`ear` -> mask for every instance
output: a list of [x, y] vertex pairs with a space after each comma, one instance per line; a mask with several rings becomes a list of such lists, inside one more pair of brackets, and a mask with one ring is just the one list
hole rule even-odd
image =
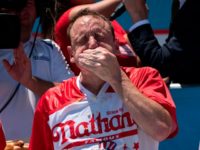
[[70, 61], [71, 63], [75, 63], [74, 54], [74, 52], [71, 46], [67, 46], [68, 53], [70, 57]]

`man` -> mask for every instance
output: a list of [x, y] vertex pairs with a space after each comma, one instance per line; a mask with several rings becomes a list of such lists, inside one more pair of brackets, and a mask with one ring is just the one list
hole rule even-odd
[[152, 28], [147, 18], [147, 9], [145, 6], [145, 0], [125, 0], [124, 2], [129, 13], [132, 18], [134, 25], [130, 28], [130, 32], [128, 36], [130, 41], [141, 61], [144, 66], [150, 66], [154, 67], [159, 70], [163, 77], [169, 76], [172, 82], [184, 84], [200, 84], [200, 73], [197, 68], [199, 68], [200, 62], [199, 56], [200, 54], [199, 38], [200, 32], [200, 24], [198, 19], [200, 18], [200, 8], [199, 10], [200, 0], [173, 0], [172, 12], [172, 16], [171, 23], [169, 31], [169, 35], [166, 41], [166, 43], [161, 46], [154, 35]]
[[144, 68], [121, 68], [114, 53], [117, 48], [113, 29], [109, 21], [104, 17], [97, 13], [86, 10], [79, 13], [71, 22], [68, 29], [68, 34], [71, 44], [68, 49], [71, 54], [71, 62], [75, 62], [82, 72], [78, 76], [70, 79], [56, 87], [51, 89], [42, 96], [37, 107], [35, 114], [31, 139], [30, 145], [30, 149], [36, 149], [40, 150], [45, 149], [51, 150], [56, 149], [129, 149], [158, 150], [158, 142], [163, 140], [168, 137], [175, 135], [177, 128], [175, 106], [166, 85], [156, 70], [148, 67]]
[[38, 101], [39, 96], [40, 96], [50, 87], [54, 86], [54, 82], [60, 82], [74, 75], [70, 70], [65, 62], [61, 51], [58, 47], [53, 41], [49, 40], [44, 40], [31, 37], [31, 31], [37, 14], [36, 11], [35, 0], [28, 0], [25, 7], [19, 12], [16, 13], [20, 16], [21, 30], [21, 43], [17, 49], [0, 49], [0, 62], [4, 61], [0, 65], [0, 119], [4, 127], [5, 136], [7, 140], [13, 140], [18, 139], [25, 140], [29, 140], [31, 132], [32, 127], [32, 123], [35, 107]]
[[[96, 2], [95, 0], [86, 0], [82, 1], [72, 0], [73, 1], [67, 0], [69, 1], [58, 1], [59, 5], [57, 5], [57, 12], [59, 12], [57, 18], [59, 18], [55, 26], [55, 39], [57, 43], [58, 43], [62, 50], [64, 55], [65, 55], [66, 59], [69, 63], [71, 68], [75, 74], [76, 75], [78, 75], [80, 71], [78, 67], [74, 64], [70, 62], [70, 56], [67, 50], [67, 46], [70, 46], [69, 39], [66, 37], [65, 32], [68, 27], [70, 20], [81, 10], [86, 8], [90, 10], [99, 12], [100, 13], [109, 18], [116, 8], [121, 2], [121, 0], [104, 0]], [[117, 41], [118, 41], [119, 47], [120, 48], [116, 49], [116, 53], [119, 62], [121, 66], [139, 66], [140, 61], [139, 60], [131, 46], [128, 41], [126, 32], [120, 25], [116, 20], [112, 20], [112, 23]]]

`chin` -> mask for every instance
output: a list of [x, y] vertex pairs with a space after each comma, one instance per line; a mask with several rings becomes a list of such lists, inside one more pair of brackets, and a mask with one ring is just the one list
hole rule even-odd
[[94, 74], [88, 70], [84, 69], [79, 70], [81, 71], [81, 74], [88, 75]]
[[90, 72], [89, 71], [85, 69], [80, 69], [81, 73], [82, 73], [86, 74]]

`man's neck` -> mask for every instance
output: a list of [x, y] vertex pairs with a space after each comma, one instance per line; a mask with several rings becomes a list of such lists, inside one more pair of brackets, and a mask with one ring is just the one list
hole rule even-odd
[[80, 81], [83, 86], [91, 92], [96, 95], [97, 95], [101, 88], [105, 82], [106, 81], [101, 80], [101, 79], [94, 75], [88, 74], [82, 74], [81, 72], [80, 77]]

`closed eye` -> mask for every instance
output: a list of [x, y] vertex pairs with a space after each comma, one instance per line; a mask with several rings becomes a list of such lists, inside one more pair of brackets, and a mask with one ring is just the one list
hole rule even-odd
[[103, 34], [99, 33], [95, 33], [95, 38], [97, 41], [101, 41], [105, 39], [105, 36]]

